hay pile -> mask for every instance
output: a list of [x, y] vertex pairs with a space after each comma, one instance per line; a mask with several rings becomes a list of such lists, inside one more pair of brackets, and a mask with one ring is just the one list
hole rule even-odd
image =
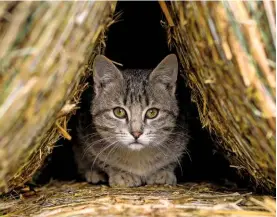
[[0, 76], [0, 184], [0, 192], [7, 191], [26, 182], [41, 165], [46, 156], [51, 152], [53, 145], [61, 135], [70, 139], [70, 135], [66, 131], [66, 125], [71, 113], [75, 110], [80, 94], [85, 87], [82, 79], [89, 74], [86, 66], [93, 58], [96, 49], [100, 50], [99, 39], [103, 36], [103, 32], [112, 21], [110, 16], [115, 8], [115, 4], [110, 2], [27, 2], [0, 2], [0, 63], [1, 67]]
[[159, 2], [162, 8], [168, 23], [169, 44], [176, 47], [188, 84], [192, 91], [192, 99], [197, 105], [202, 124], [218, 136], [218, 147], [230, 161], [231, 165], [243, 176], [250, 176], [254, 184], [258, 187], [271, 192], [275, 189], [276, 169], [276, 151], [275, 136], [276, 124], [275, 120], [276, 114], [276, 104], [275, 100], [276, 94], [276, 66], [275, 61], [276, 53], [275, 1], [262, 1], [258, 2], [250, 1], [243, 2], [239, 1], [207, 2], [175, 2]]
[[[175, 46], [192, 94], [192, 99], [197, 105], [202, 124], [217, 135], [218, 148], [230, 161], [232, 166], [243, 176], [250, 176], [256, 186], [271, 193], [275, 187], [275, 128], [276, 105], [275, 62], [275, 2], [159, 2], [168, 22], [168, 44]], [[80, 95], [86, 87], [85, 80], [90, 74], [90, 66], [95, 54], [104, 50], [104, 31], [113, 21], [111, 16], [115, 9], [115, 2], [84, 2], [1, 2], [0, 7], [0, 93], [0, 192], [8, 191], [31, 179], [34, 173], [41, 165], [46, 156], [50, 154], [54, 143], [62, 136], [71, 139], [66, 127], [71, 114], [76, 110]]]
[[188, 183], [185, 185], [179, 185], [175, 187], [165, 187], [161, 186], [130, 188], [110, 188], [106, 186], [95, 186], [84, 183], [55, 183], [55, 182], [34, 191], [27, 188], [23, 189], [15, 194], [5, 197], [0, 198], [0, 215], [5, 217], [12, 216], [26, 216], [47, 217], [64, 216], [62, 217], [77, 216], [147, 216], [171, 217], [175, 216], [192, 217], [210, 216], [217, 217], [272, 217], [276, 216], [276, 210], [275, 201], [270, 197], [264, 197], [255, 195], [250, 192], [240, 191], [231, 191], [224, 188], [208, 184], [202, 184]]

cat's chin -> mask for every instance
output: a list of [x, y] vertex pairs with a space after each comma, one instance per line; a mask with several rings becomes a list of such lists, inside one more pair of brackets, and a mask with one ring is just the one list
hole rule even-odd
[[140, 143], [132, 143], [128, 145], [128, 148], [135, 151], [138, 151], [146, 147], [142, 144]]

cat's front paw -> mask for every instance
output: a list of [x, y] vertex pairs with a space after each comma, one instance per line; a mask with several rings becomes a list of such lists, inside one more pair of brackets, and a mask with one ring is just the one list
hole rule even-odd
[[104, 182], [108, 181], [106, 179], [106, 177], [104, 173], [97, 170], [88, 170], [87, 172], [86, 170], [85, 177], [86, 181], [90, 183], [96, 184], [100, 182]]
[[142, 181], [140, 177], [129, 173], [121, 172], [117, 172], [110, 175], [109, 180], [109, 185], [112, 187], [135, 187], [140, 186], [142, 185]]
[[171, 185], [175, 185], [177, 184], [177, 180], [175, 175], [173, 171], [164, 170], [160, 170], [149, 177], [147, 178], [146, 183], [149, 185], [159, 184], [160, 185], [167, 184]]

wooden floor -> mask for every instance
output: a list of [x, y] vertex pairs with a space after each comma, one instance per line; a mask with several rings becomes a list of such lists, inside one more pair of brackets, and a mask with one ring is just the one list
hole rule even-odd
[[207, 216], [211, 216], [215, 217], [220, 216], [231, 217], [248, 216], [254, 217], [275, 216], [276, 208], [274, 198], [255, 195], [250, 192], [240, 191], [231, 191], [221, 187], [203, 183], [186, 183], [175, 187], [161, 186], [157, 186], [133, 188], [111, 188], [107, 186], [95, 186], [84, 183], [72, 183], [52, 182], [46, 186], [32, 190], [28, 188], [23, 189], [13, 194], [0, 197], [0, 216], [32, 216], [49, 217], [57, 216], [61, 217], [76, 216], [157, 216], [186, 216], [190, 217]]

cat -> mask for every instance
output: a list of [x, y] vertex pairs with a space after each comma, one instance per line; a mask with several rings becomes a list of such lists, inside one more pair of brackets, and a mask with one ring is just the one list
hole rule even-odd
[[89, 120], [90, 124], [85, 126], [81, 123], [78, 128], [78, 141], [74, 146], [75, 159], [77, 164], [79, 173], [89, 182], [94, 184], [108, 180], [110, 186], [117, 186], [132, 187], [144, 185], [163, 184], [175, 185], [177, 182], [174, 171], [180, 161], [179, 161], [185, 151], [189, 139], [187, 128], [184, 121], [179, 121], [179, 109], [175, 94], [178, 71], [178, 61], [175, 54], [170, 54], [163, 59], [153, 71], [142, 69], [144, 70], [127, 69], [120, 71], [109, 59], [102, 55], [96, 55], [93, 65], [94, 95], [92, 101], [91, 108], [92, 120]]

